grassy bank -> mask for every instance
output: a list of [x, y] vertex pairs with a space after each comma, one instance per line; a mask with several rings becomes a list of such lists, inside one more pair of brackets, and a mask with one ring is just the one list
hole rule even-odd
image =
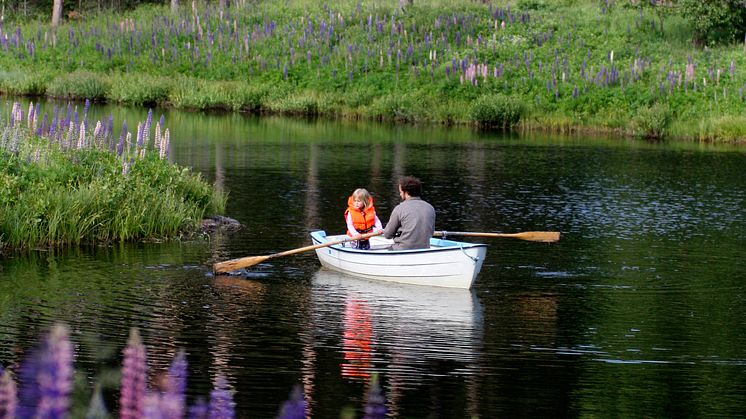
[[215, 6], [182, 7], [175, 15], [166, 7], [143, 7], [127, 15], [100, 14], [53, 29], [41, 22], [3, 28], [0, 46], [0, 92], [107, 101], [146, 106], [154, 104], [195, 109], [223, 108], [236, 111], [323, 115], [396, 121], [505, 126], [560, 132], [593, 131], [650, 137], [733, 142], [746, 141], [746, 117], [742, 115], [746, 82], [746, 57], [743, 44], [701, 49], [692, 47], [692, 25], [676, 14], [660, 15], [627, 2], [584, 0], [571, 1], [525, 0], [494, 5], [463, 0], [418, 2], [401, 10], [398, 1], [361, 2], [346, 0], [332, 4], [321, 2], [247, 2], [221, 11]]
[[26, 110], [16, 104], [9, 119], [0, 121], [0, 249], [19, 249], [67, 244], [94, 243], [146, 239], [172, 238], [182, 233], [194, 231], [204, 215], [222, 212], [226, 199], [197, 175], [168, 161], [169, 131], [162, 129], [163, 121], [152, 123], [152, 113], [138, 126], [134, 137], [125, 125], [115, 134], [111, 121], [88, 122], [85, 112], [81, 115], [70, 107], [47, 113], [31, 106]]

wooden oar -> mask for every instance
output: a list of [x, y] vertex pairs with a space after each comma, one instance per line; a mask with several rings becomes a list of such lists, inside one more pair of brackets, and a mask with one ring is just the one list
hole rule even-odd
[[[307, 246], [273, 254], [261, 256], [252, 256], [215, 263], [212, 270], [216, 273], [223, 273], [255, 265], [264, 261], [278, 257], [287, 256], [303, 252], [331, 246], [334, 245], [357, 240], [357, 239], [348, 236], [343, 239], [325, 242], [320, 244]], [[382, 231], [360, 235], [362, 239], [365, 239], [383, 234]]]
[[557, 242], [560, 238], [560, 232], [548, 231], [532, 231], [516, 233], [497, 233], [475, 232], [465, 232], [443, 231], [435, 231], [433, 235], [437, 237], [458, 236], [487, 237], [498, 237], [515, 238], [523, 240], [538, 242]]

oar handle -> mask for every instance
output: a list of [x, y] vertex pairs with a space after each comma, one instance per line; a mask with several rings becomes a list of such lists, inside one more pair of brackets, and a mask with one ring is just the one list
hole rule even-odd
[[347, 236], [342, 239], [324, 242], [319, 244], [306, 246], [273, 254], [260, 256], [250, 256], [216, 263], [212, 266], [215, 273], [223, 273], [255, 265], [269, 259], [280, 257], [331, 246], [351, 241], [362, 239], [366, 239], [383, 234], [383, 231], [362, 234], [360, 238]]
[[367, 233], [362, 235], [360, 239], [357, 239], [353, 237], [347, 236], [345, 238], [341, 239], [303, 247], [289, 250], [282, 252], [273, 254], [266, 257], [269, 258], [274, 258], [283, 256], [287, 256], [308, 251], [326, 247], [347, 242], [363, 239], [367, 239], [371, 237], [383, 234], [381, 230], [380, 232]]

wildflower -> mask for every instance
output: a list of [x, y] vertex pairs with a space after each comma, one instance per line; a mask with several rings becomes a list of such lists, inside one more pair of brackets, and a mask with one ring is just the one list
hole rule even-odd
[[[147, 379], [146, 350], [141, 341], [139, 333], [136, 328], [131, 329], [127, 346], [124, 350], [124, 357], [122, 371], [120, 402], [120, 418], [125, 419], [140, 419], [143, 415], [145, 406], [146, 382]], [[126, 161], [123, 166], [123, 173], [128, 166]]]
[[188, 373], [187, 370], [187, 364], [185, 350], [180, 350], [174, 358], [167, 375], [167, 387], [166, 392], [175, 396], [181, 403], [183, 405], [185, 397], [187, 378]]
[[383, 419], [386, 417], [387, 409], [385, 403], [385, 399], [383, 395], [376, 374], [371, 381], [369, 390], [368, 392], [366, 404], [364, 408], [364, 415], [363, 419]]
[[86, 129], [86, 123], [84, 120], [80, 125], [78, 142], [77, 143], [77, 149], [81, 149], [85, 147], [86, 145], [85, 141]]
[[27, 124], [28, 128], [31, 128], [32, 126], [33, 117], [34, 113], [34, 107], [33, 102], [30, 102], [29, 105], [27, 120]]
[[306, 404], [301, 386], [296, 384], [291, 392], [290, 398], [283, 403], [278, 417], [280, 419], [304, 419], [306, 416], [305, 412], [306, 410]]
[[0, 366], [0, 418], [5, 419], [13, 418], [15, 414], [17, 403], [17, 394], [16, 385], [9, 371], [4, 370]]
[[187, 417], [191, 419], [209, 419], [209, 407], [205, 401], [203, 397], [198, 397], [193, 405], [189, 407]]
[[170, 146], [170, 134], [168, 129], [166, 129], [163, 136], [160, 146], [159, 158], [164, 159], [168, 154]]
[[51, 330], [24, 365], [21, 373], [22, 383], [17, 416], [24, 417], [61, 418], [67, 416], [70, 401], [69, 397], [72, 390], [72, 382], [73, 372], [72, 361], [73, 357], [72, 346], [69, 340], [67, 327], [57, 324]]
[[215, 380], [213, 389], [210, 394], [209, 411], [209, 417], [212, 419], [231, 419], [235, 417], [235, 404], [231, 393], [228, 387], [228, 383], [224, 376], [218, 375]]

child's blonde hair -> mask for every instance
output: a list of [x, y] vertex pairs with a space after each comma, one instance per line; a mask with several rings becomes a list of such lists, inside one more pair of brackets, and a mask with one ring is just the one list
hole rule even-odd
[[364, 204], [364, 209], [368, 209], [371, 204], [372, 195], [365, 189], [363, 188], [359, 188], [354, 191], [352, 195], [353, 199], [357, 199], [363, 202]]

